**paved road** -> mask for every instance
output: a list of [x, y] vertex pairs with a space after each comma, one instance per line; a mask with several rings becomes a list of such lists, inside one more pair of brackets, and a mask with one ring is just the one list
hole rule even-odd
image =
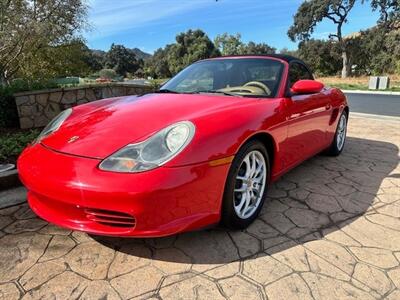
[[350, 299], [355, 300], [400, 299], [400, 167], [398, 163], [400, 140], [396, 139], [398, 124], [377, 119], [358, 117], [349, 122], [348, 138], [343, 154], [338, 157], [316, 156], [288, 173], [271, 187], [259, 218], [246, 230], [234, 231], [221, 228], [193, 232], [160, 239], [122, 239], [93, 236], [56, 227], [36, 217], [26, 204], [0, 209], [0, 300], [73, 299], [172, 299], [255, 299], [288, 299], [323, 300]]
[[387, 116], [400, 117], [400, 95], [376, 95], [366, 94], [348, 93], [346, 94], [350, 107], [350, 111], [360, 113], [380, 115]]

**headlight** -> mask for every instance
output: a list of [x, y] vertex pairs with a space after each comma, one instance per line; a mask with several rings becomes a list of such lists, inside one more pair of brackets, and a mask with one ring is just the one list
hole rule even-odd
[[100, 170], [119, 172], [129, 172], [133, 173], [137, 172], [141, 172], [153, 169], [164, 164], [170, 160], [183, 150], [190, 142], [194, 136], [195, 128], [192, 122], [186, 121], [182, 121], [167, 127], [155, 134], [145, 141], [135, 144], [130, 144], [118, 151], [101, 162], [99, 166]]
[[58, 130], [65, 120], [70, 116], [72, 112], [71, 108], [68, 109], [63, 111], [52, 120], [42, 131], [36, 139], [35, 142], [36, 143], [40, 142], [43, 138]]

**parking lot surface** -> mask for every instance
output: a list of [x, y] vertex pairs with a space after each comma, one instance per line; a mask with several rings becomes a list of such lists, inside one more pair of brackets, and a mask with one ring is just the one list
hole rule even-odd
[[56, 227], [36, 217], [26, 204], [0, 210], [0, 299], [148, 299], [364, 299], [400, 299], [400, 169], [399, 165], [400, 121], [350, 117], [348, 137], [343, 154], [335, 158], [319, 155], [309, 160], [287, 174], [270, 188], [268, 199], [259, 218], [245, 231], [234, 231], [218, 228], [157, 239], [124, 239], [93, 236]]

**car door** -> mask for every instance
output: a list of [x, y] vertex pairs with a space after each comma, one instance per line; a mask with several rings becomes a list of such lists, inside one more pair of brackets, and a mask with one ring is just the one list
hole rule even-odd
[[[287, 100], [287, 112], [288, 130], [286, 146], [287, 154], [287, 168], [298, 163], [323, 149], [326, 145], [326, 131], [328, 127], [331, 109], [329, 96], [322, 91], [318, 93], [297, 95], [291, 95]], [[289, 66], [289, 73], [287, 86], [288, 91], [296, 81], [304, 79], [313, 79], [311, 72], [301, 62], [292, 62]]]

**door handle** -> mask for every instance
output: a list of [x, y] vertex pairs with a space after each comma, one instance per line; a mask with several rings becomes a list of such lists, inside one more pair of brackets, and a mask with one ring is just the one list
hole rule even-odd
[[327, 104], [325, 107], [326, 110], [330, 110], [331, 108], [331, 104]]

